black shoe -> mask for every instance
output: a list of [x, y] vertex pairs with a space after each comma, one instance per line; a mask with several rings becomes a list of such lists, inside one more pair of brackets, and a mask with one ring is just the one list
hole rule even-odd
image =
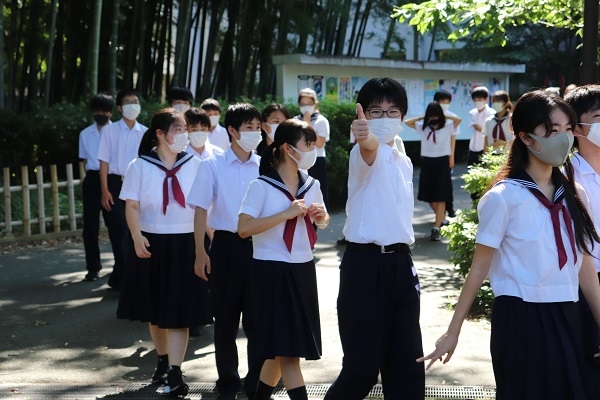
[[167, 385], [163, 389], [163, 395], [167, 395], [171, 397], [184, 397], [188, 394], [189, 386], [183, 382], [183, 376], [180, 367], [175, 366], [171, 366], [168, 371], [167, 376]]
[[235, 400], [236, 398], [236, 393], [220, 393], [218, 397], [217, 396], [217, 400]]
[[167, 385], [167, 379], [168, 365], [162, 365], [159, 363], [152, 377], [152, 384], [165, 385]]
[[121, 282], [119, 278], [115, 278], [113, 274], [111, 272], [111, 275], [110, 275], [107, 283], [109, 287], [113, 289], [118, 291], [120, 290]]
[[454, 209], [450, 209], [449, 211], [448, 209], [447, 215], [448, 213], [448, 217], [453, 218], [457, 217], [456, 216], [456, 211]]
[[84, 280], [87, 281], [96, 281], [98, 278], [99, 280], [99, 271], [89, 271], [85, 276]]
[[441, 224], [441, 226], [448, 226], [450, 223], [450, 221], [446, 219], [444, 219]]
[[441, 235], [439, 229], [435, 229], [435, 228], [431, 230], [430, 239], [430, 241], [440, 241], [441, 239]]

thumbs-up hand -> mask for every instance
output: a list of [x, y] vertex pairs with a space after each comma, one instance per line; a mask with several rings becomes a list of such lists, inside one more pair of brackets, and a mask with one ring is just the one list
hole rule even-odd
[[352, 122], [351, 128], [355, 138], [357, 142], [365, 141], [369, 136], [369, 127], [368, 122], [366, 119], [365, 114], [362, 107], [360, 103], [356, 104], [357, 119]]

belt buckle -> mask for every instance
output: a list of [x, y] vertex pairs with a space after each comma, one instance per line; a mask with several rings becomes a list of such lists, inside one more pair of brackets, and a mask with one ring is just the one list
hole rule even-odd
[[384, 248], [388, 246], [381, 245], [380, 248], [381, 246], [381, 254], [388, 254], [396, 252], [394, 250], [388, 251], [384, 250], [386, 249]]

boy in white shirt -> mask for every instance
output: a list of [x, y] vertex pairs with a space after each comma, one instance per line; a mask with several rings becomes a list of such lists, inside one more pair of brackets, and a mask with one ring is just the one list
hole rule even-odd
[[187, 111], [192, 107], [193, 103], [193, 95], [189, 88], [185, 87], [172, 87], [167, 94], [167, 101], [171, 107], [181, 113], [185, 113]]
[[495, 112], [488, 104], [489, 96], [489, 92], [487, 88], [483, 86], [479, 86], [472, 89], [471, 94], [475, 107], [469, 111], [470, 121], [469, 126], [471, 129], [471, 137], [469, 143], [469, 150], [467, 160], [467, 164], [468, 166], [479, 163], [484, 150], [485, 138], [482, 133], [485, 121], [489, 117], [495, 114]]
[[210, 119], [210, 123], [208, 142], [220, 148], [225, 151], [230, 147], [230, 139], [227, 130], [222, 126], [219, 123], [221, 112], [221, 107], [219, 102], [211, 97], [202, 101], [200, 108], [206, 112]]

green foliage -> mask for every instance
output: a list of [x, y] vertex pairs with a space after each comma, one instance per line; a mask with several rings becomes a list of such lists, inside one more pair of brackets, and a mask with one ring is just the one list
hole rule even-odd
[[[471, 209], [458, 212], [456, 219], [453, 223], [441, 229], [443, 235], [449, 238], [448, 250], [452, 253], [450, 261], [462, 277], [466, 277], [470, 269], [476, 245], [476, 238], [478, 219], [476, 210], [477, 200], [475, 200]], [[479, 198], [483, 194], [493, 178], [499, 171], [504, 162], [505, 156], [485, 153], [480, 164], [470, 167], [468, 173], [462, 176], [465, 182], [463, 189]], [[485, 281], [479, 290], [470, 311], [470, 315], [475, 316], [489, 315], [494, 297], [489, 282]]]
[[398, 19], [402, 23], [408, 21], [411, 26], [415, 26], [421, 34], [432, 31], [434, 27], [450, 23], [456, 28], [448, 36], [449, 40], [454, 41], [469, 36], [478, 39], [487, 39], [490, 45], [506, 45], [508, 41], [507, 30], [512, 27], [534, 24], [549, 27], [577, 30], [578, 35], [582, 36], [583, 20], [583, 0], [517, 0], [505, 2], [491, 2], [487, 0], [428, 0], [418, 4], [412, 3], [394, 7], [392, 17]]

